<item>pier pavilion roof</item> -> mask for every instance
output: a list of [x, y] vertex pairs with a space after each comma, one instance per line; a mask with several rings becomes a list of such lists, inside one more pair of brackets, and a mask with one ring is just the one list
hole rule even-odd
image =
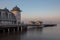
[[6, 8], [2, 9], [0, 9], [0, 11], [3, 11], [8, 12], [10, 11]]

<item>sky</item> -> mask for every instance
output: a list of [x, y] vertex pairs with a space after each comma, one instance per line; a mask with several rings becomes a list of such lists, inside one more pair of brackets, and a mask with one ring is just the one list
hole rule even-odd
[[5, 8], [6, 7], [10, 10], [15, 6], [17, 5], [22, 11], [21, 16], [23, 20], [33, 20], [31, 19], [36, 20], [41, 20], [54, 21], [54, 22], [57, 21], [59, 22], [60, 20], [60, 0], [0, 0], [0, 8]]

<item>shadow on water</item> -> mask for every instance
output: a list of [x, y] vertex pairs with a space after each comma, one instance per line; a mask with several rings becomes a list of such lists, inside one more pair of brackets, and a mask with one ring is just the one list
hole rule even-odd
[[[42, 34], [43, 30], [43, 28], [30, 28], [32, 29], [28, 29], [27, 33], [33, 33], [33, 34], [38, 33]], [[34, 33], [34, 32], [35, 32], [36, 33]]]
[[41, 32], [43, 31], [43, 28], [39, 28], [39, 27], [34, 30]]
[[20, 40], [20, 34], [18, 33], [2, 33], [0, 36], [0, 40]]
[[[59, 32], [60, 34], [60, 32], [55, 31], [58, 29], [60, 30], [60, 26], [59, 25], [56, 29], [56, 27], [52, 27], [51, 29], [51, 27], [47, 27], [46, 29], [46, 27], [42, 28], [35, 28], [27, 29], [27, 31], [23, 30], [25, 31], [19, 32], [14, 32], [6, 33], [8, 32], [4, 33], [0, 33], [0, 40], [55, 40], [60, 39]], [[54, 33], [54, 34], [53, 35], [53, 33]]]

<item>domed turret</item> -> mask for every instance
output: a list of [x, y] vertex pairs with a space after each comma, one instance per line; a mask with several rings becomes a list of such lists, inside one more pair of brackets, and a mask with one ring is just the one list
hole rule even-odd
[[11, 10], [13, 11], [17, 11], [21, 12], [20, 8], [16, 6]]
[[21, 22], [21, 11], [19, 7], [15, 6], [11, 11], [15, 16], [17, 20], [17, 24], [20, 24]]

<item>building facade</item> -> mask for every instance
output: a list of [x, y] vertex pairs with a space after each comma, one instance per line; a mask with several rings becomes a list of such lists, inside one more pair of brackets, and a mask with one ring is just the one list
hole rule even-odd
[[5, 25], [12, 24], [20, 24], [21, 22], [21, 11], [19, 7], [15, 6], [10, 12], [7, 8], [1, 9], [0, 10], [0, 24], [5, 24], [3, 25], [7, 24]]

